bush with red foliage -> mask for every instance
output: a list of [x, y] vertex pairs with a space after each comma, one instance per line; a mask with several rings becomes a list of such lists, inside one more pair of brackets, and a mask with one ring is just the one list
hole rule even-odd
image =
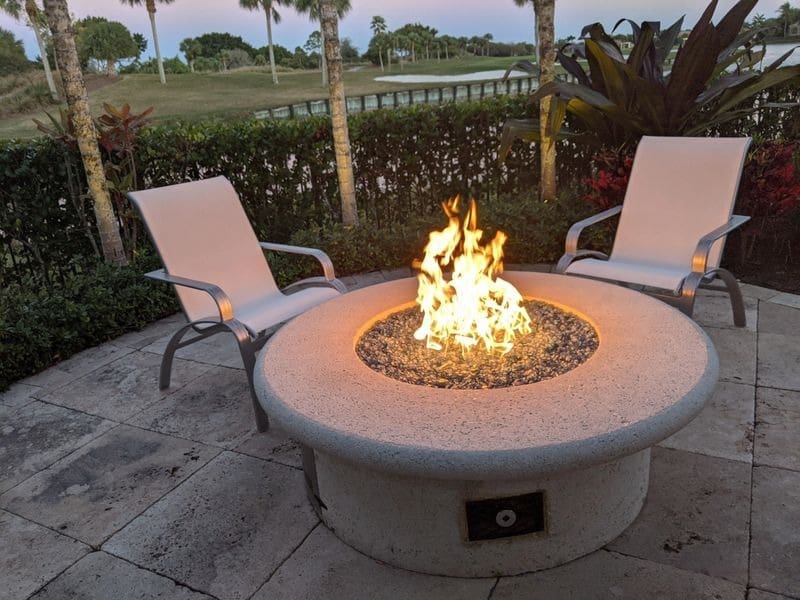
[[595, 155], [594, 159], [597, 169], [594, 176], [586, 181], [590, 188], [590, 192], [585, 196], [585, 200], [602, 210], [621, 204], [623, 201], [633, 163], [633, 155], [622, 155], [608, 151]]

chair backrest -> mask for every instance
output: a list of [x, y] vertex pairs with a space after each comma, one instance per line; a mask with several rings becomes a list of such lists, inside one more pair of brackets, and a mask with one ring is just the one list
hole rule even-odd
[[[262, 300], [272, 294], [281, 293], [278, 289], [251, 225], [243, 209], [238, 195], [229, 181], [222, 176], [209, 179], [134, 192], [127, 195], [140, 212], [167, 272], [174, 275], [195, 279], [218, 285], [231, 298], [234, 308]], [[218, 316], [218, 309], [207, 293], [176, 285], [178, 297], [189, 320]]]
[[[682, 268], [689, 272], [694, 249], [702, 236], [727, 223], [731, 216], [748, 147], [751, 138], [707, 138], [643, 137], [637, 149], [612, 252], [611, 259], [646, 261], [658, 266]], [[708, 268], [718, 267], [725, 241], [723, 237], [714, 244], [708, 258]]]

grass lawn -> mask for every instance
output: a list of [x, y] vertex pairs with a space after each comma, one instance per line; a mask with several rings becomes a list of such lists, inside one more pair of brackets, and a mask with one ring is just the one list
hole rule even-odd
[[[118, 106], [128, 102], [136, 113], [150, 106], [156, 107], [153, 116], [156, 121], [199, 120], [229, 117], [246, 117], [258, 110], [327, 97], [327, 87], [322, 86], [319, 71], [298, 71], [279, 74], [280, 85], [273, 85], [268, 69], [251, 69], [219, 73], [171, 75], [164, 87], [159, 83], [157, 75], [125, 75], [117, 82], [103, 86], [88, 93], [93, 114], [100, 115], [104, 101]], [[521, 58], [469, 57], [446, 60], [420, 61], [414, 64], [392, 65], [391, 71], [381, 72], [380, 68], [370, 66], [354, 71], [346, 71], [344, 76], [347, 94], [352, 96], [405, 89], [417, 89], [431, 86], [431, 84], [405, 84], [373, 81], [376, 76], [392, 74], [461, 74], [475, 71], [504, 69]], [[43, 110], [0, 119], [0, 138], [29, 137], [40, 135], [31, 119], [48, 120]], [[53, 106], [47, 110], [53, 114], [57, 114], [57, 108]]]

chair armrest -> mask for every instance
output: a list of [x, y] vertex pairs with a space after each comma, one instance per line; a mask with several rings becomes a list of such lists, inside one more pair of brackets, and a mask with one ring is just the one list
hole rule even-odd
[[568, 231], [565, 244], [565, 254], [575, 254], [578, 250], [578, 242], [581, 232], [587, 227], [607, 219], [620, 213], [622, 209], [622, 204], [603, 211], [597, 214], [577, 222], [572, 225]]
[[692, 260], [692, 272], [699, 273], [705, 273], [707, 266], [708, 255], [715, 241], [721, 238], [750, 220], [750, 216], [737, 215], [733, 215], [726, 224], [715, 229], [702, 237], [699, 241], [694, 252]]
[[227, 294], [217, 285], [206, 282], [169, 274], [164, 269], [160, 269], [144, 274], [148, 278], [172, 284], [196, 289], [208, 293], [216, 304], [219, 311], [221, 322], [230, 321], [233, 317], [233, 308], [231, 300]]
[[282, 244], [265, 242], [258, 242], [262, 249], [267, 250], [294, 254], [311, 256], [318, 260], [323, 270], [326, 281], [331, 282], [336, 281], [333, 263], [326, 253], [319, 249]]

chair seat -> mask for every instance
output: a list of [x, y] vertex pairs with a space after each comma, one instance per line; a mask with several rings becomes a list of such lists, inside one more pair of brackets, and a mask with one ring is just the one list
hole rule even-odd
[[679, 294], [684, 280], [689, 274], [688, 270], [625, 260], [602, 260], [591, 258], [585, 258], [572, 263], [566, 268], [566, 273], [620, 282], [637, 284], [672, 291], [675, 295]]
[[[290, 294], [279, 293], [272, 295], [260, 302], [234, 307], [234, 317], [246, 326], [253, 336], [267, 329], [285, 321], [315, 306], [340, 295], [338, 291], [332, 288], [324, 287], [309, 287]], [[218, 320], [218, 316], [208, 319], [211, 320]]]
[[247, 305], [235, 311], [237, 318], [255, 334], [295, 316], [315, 306], [340, 295], [337, 290], [327, 287], [311, 287], [289, 294], [279, 293], [255, 304]]

